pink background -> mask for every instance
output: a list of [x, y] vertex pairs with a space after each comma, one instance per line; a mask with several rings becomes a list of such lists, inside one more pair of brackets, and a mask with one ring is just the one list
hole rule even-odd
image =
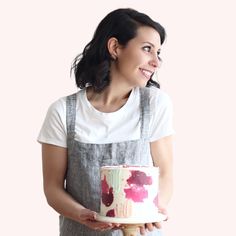
[[122, 1], [81, 1], [76, 0], [58, 1], [9, 0], [0, 2], [0, 25], [1, 33], [0, 42], [1, 114], [0, 130], [1, 156], [0, 174], [1, 182], [0, 220], [1, 224], [0, 235], [58, 235], [58, 218], [56, 213], [48, 207], [42, 190], [41, 157], [40, 145], [35, 141], [49, 105], [58, 98], [76, 91], [75, 83], [69, 76], [70, 65], [73, 59], [91, 38], [97, 24], [110, 11], [119, 7], [130, 7], [145, 12], [165, 26], [168, 36], [167, 41], [163, 47], [162, 56], [164, 62], [159, 75], [162, 87], [171, 97], [174, 105], [175, 149], [174, 167], [175, 171], [175, 190], [170, 206], [170, 221], [163, 226], [167, 235], [195, 236], [200, 235], [236, 235], [235, 222], [236, 206], [235, 175], [236, 157], [235, 144], [236, 120], [235, 103], [236, 71], [235, 61], [236, 53], [236, 42], [234, 1], [227, 0], [221, 1], [205, 0], [191, 1], [187, 0], [173, 1], [168, 0]]

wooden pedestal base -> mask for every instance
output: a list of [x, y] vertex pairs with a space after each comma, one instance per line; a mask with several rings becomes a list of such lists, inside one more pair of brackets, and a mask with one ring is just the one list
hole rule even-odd
[[125, 224], [121, 226], [125, 227], [122, 229], [124, 236], [136, 236], [139, 231], [139, 226], [143, 226], [143, 224]]

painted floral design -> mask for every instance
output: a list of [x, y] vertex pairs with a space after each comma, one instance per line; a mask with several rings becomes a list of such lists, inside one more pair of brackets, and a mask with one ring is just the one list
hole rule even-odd
[[113, 189], [111, 186], [110, 188], [107, 182], [106, 177], [105, 175], [103, 180], [101, 180], [102, 192], [102, 202], [105, 206], [109, 206], [113, 203], [114, 197], [113, 193]]
[[151, 176], [147, 176], [146, 173], [139, 171], [131, 171], [131, 175], [129, 179], [127, 179], [127, 182], [129, 186], [129, 188], [125, 188], [124, 191], [126, 195], [126, 198], [129, 199], [133, 200], [135, 202], [143, 202], [143, 198], [144, 199], [148, 197], [148, 192], [145, 188], [144, 185], [151, 185], [152, 183], [152, 178]]

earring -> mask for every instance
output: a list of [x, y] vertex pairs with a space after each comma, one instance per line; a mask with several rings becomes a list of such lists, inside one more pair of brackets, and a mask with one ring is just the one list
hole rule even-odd
[[117, 59], [118, 58], [114, 55], [112, 55], [112, 60], [116, 61]]

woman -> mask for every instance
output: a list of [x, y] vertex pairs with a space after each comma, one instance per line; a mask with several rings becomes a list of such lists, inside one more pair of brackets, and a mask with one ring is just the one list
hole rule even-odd
[[[96, 215], [99, 210], [100, 198], [100, 184], [99, 167], [105, 165], [154, 165], [160, 167], [160, 191], [159, 210], [166, 213], [167, 205], [171, 197], [172, 187], [172, 109], [169, 97], [159, 89], [159, 84], [152, 79], [161, 62], [159, 55], [163, 43], [165, 39], [165, 31], [163, 27], [146, 15], [132, 9], [118, 9], [108, 14], [99, 24], [91, 41], [85, 48], [82, 54], [76, 57], [72, 68], [74, 71], [77, 85], [80, 90], [75, 94], [60, 99], [51, 105], [49, 109], [38, 139], [42, 146], [44, 189], [48, 204], [60, 214], [60, 235], [64, 236], [87, 235], [122, 235], [120, 225], [96, 221]], [[141, 235], [148, 231], [148, 235], [159, 235], [160, 223], [153, 222], [140, 228]]]

